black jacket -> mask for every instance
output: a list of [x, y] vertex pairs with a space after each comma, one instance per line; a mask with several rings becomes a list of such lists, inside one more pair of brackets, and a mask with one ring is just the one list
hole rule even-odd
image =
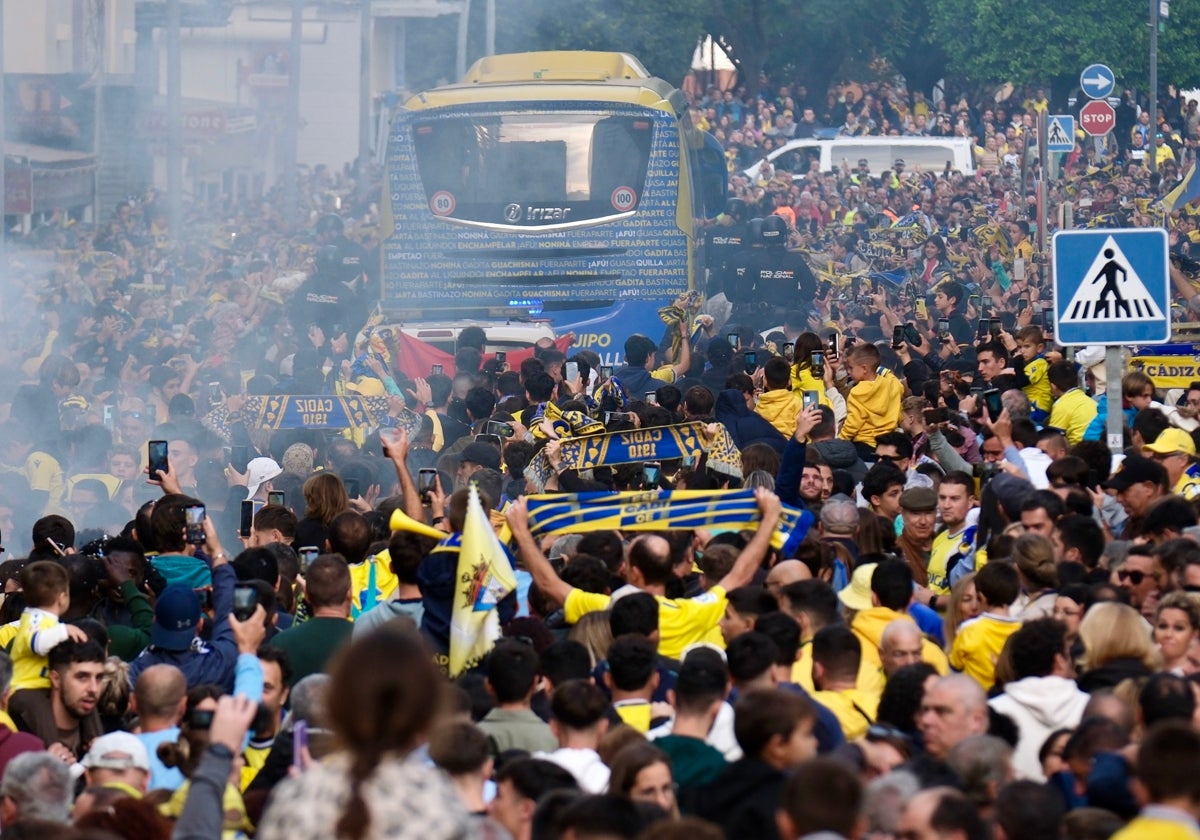
[[757, 758], [743, 758], [725, 768], [713, 782], [686, 790], [680, 805], [685, 812], [708, 820], [721, 826], [728, 840], [778, 840], [775, 818], [785, 780], [785, 774]]

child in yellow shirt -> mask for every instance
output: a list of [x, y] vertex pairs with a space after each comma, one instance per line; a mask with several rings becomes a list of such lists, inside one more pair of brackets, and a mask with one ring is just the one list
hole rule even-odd
[[1015, 337], [1017, 345], [1017, 354], [1023, 361], [1023, 374], [1027, 383], [1021, 386], [1031, 404], [1031, 417], [1035, 423], [1043, 423], [1048, 419], [1053, 400], [1051, 389], [1048, 377], [1049, 362], [1045, 357], [1045, 340], [1042, 328], [1031, 324], [1019, 330]]
[[88, 637], [81, 628], [61, 623], [58, 618], [69, 608], [69, 576], [65, 567], [55, 561], [38, 561], [25, 566], [20, 575], [22, 592], [27, 604], [22, 613], [12, 647], [13, 672], [12, 691], [51, 687], [48, 677], [47, 656], [51, 649], [68, 638], [78, 641], [86, 641]]
[[980, 616], [961, 625], [954, 639], [949, 658], [951, 667], [972, 677], [987, 691], [995, 683], [995, 664], [1007, 640], [1021, 625], [1020, 619], [1009, 616], [1010, 606], [1020, 594], [1020, 580], [1015, 566], [1007, 563], [988, 563], [976, 574], [974, 585], [983, 610]]

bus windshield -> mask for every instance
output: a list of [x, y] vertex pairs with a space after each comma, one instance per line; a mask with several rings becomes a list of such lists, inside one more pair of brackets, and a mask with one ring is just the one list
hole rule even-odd
[[432, 213], [448, 220], [485, 227], [536, 227], [608, 220], [636, 210], [643, 191], [654, 131], [652, 118], [569, 112], [442, 117], [413, 122], [414, 151], [422, 183]]

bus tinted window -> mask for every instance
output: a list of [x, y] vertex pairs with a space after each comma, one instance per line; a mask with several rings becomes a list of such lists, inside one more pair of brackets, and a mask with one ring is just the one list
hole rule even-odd
[[415, 152], [423, 186], [435, 214], [459, 221], [493, 225], [537, 227], [609, 218], [636, 209], [642, 195], [654, 128], [651, 119], [582, 113], [522, 114], [423, 120], [414, 125]]

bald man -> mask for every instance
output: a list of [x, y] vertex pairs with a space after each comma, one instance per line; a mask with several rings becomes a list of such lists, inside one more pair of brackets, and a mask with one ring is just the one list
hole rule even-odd
[[782, 561], [773, 566], [766, 576], [765, 583], [767, 590], [773, 595], [778, 597], [780, 589], [788, 584], [799, 581], [812, 579], [812, 573], [808, 566], [801, 561], [792, 559]]
[[181, 670], [170, 664], [156, 664], [148, 667], [139, 675], [134, 690], [132, 705], [139, 718], [139, 725], [136, 734], [145, 746], [150, 760], [150, 775], [148, 789], [177, 789], [185, 780], [179, 768], [167, 768], [157, 756], [157, 748], [160, 743], [178, 740], [180, 732], [179, 725], [186, 708], [187, 681]]
[[962, 740], [974, 735], [986, 734], [988, 726], [987, 696], [982, 687], [972, 678], [964, 674], [952, 674], [938, 679], [924, 694], [917, 715], [917, 725], [924, 739], [927, 753], [934, 758], [945, 760], [951, 749]]
[[924, 638], [918, 626], [911, 620], [905, 618], [895, 620], [886, 625], [880, 639], [880, 655], [885, 676], [890, 679], [895, 672], [907, 665], [923, 661]]
[[897, 829], [897, 836], [922, 840], [929, 838], [977, 838], [987, 836], [984, 824], [974, 804], [961, 792], [949, 787], [937, 787], [918, 792], [905, 804]]

